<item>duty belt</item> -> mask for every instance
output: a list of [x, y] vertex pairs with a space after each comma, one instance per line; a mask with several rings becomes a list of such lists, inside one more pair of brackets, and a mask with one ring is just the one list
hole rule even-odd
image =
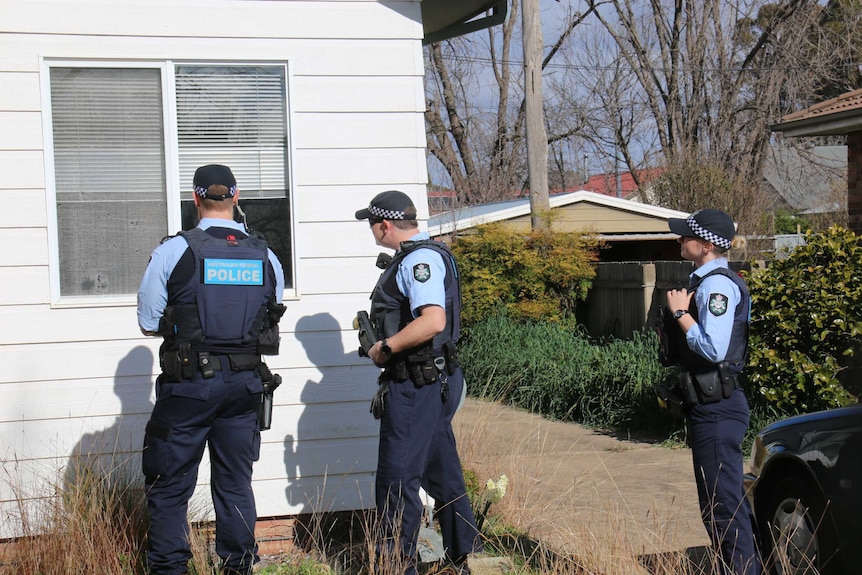
[[175, 382], [193, 379], [196, 370], [200, 371], [202, 377], [206, 379], [214, 377], [214, 372], [222, 370], [221, 356], [227, 356], [231, 371], [244, 371], [256, 369], [261, 365], [260, 356], [256, 354], [244, 353], [231, 354], [207, 352], [192, 352], [189, 343], [181, 343], [178, 350], [164, 352], [161, 357], [162, 370], [168, 381]]

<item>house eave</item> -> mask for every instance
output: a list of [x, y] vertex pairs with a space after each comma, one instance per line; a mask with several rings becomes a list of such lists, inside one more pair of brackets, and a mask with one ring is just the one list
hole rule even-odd
[[832, 114], [827, 117], [816, 117], [775, 124], [769, 127], [774, 132], [780, 132], [787, 137], [821, 136], [828, 135], [845, 135], [849, 133], [862, 130], [862, 114], [858, 109], [841, 114]]
[[424, 30], [423, 46], [491, 27], [503, 23], [507, 14], [507, 0], [423, 0], [421, 6]]

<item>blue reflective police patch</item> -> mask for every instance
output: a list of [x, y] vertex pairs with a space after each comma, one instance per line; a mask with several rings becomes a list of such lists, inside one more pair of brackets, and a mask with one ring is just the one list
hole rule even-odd
[[263, 285], [263, 262], [259, 260], [217, 259], [204, 259], [204, 276], [203, 280], [204, 284], [231, 285]]

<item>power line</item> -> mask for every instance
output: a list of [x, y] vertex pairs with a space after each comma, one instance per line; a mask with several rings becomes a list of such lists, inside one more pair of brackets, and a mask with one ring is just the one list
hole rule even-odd
[[[744, 72], [776, 72], [811, 71], [834, 71], [838, 69], [849, 69], [862, 70], [862, 62], [851, 63], [824, 65], [814, 65], [810, 64], [794, 66], [752, 67], [747, 68], [695, 67], [682, 66], [674, 69], [678, 72], [688, 73], [692, 72], [711, 73]], [[442, 59], [454, 62], [472, 64], [481, 64], [490, 65], [494, 63], [510, 66], [523, 67], [523, 61], [511, 59], [505, 60], [493, 60], [489, 57], [456, 55], [444, 54]], [[572, 64], [550, 63], [545, 68], [599, 72], [614, 71], [619, 69], [618, 65], [611, 66]], [[665, 67], [648, 67], [649, 70], [659, 72], [668, 72]]]

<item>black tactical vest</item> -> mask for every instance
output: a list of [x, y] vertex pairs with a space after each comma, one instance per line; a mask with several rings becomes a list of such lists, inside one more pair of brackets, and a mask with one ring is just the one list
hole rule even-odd
[[188, 282], [169, 290], [165, 319], [168, 330], [162, 351], [176, 350], [181, 344], [190, 344], [191, 350], [219, 353], [268, 353], [258, 349], [258, 340], [268, 326], [268, 309], [275, 305], [275, 276], [269, 263], [267, 244], [263, 239], [234, 232], [222, 239], [198, 228], [179, 233], [186, 240], [193, 255], [194, 270]]
[[[740, 293], [740, 300], [735, 309], [731, 337], [724, 361], [728, 363], [732, 372], [737, 374], [741, 372], [747, 357], [750, 308], [751, 303], [750, 296], [746, 283], [738, 274], [727, 268], [720, 267], [699, 278], [688, 288], [688, 292], [694, 292], [707, 277], [717, 274], [723, 275], [731, 280], [738, 286]], [[683, 345], [679, 352], [678, 364], [683, 371], [700, 372], [714, 368], [715, 364], [691, 350], [685, 343], [684, 334], [683, 335]], [[692, 298], [689, 311], [696, 322], [699, 318], [695, 298]], [[673, 321], [679, 330], [678, 323]]]
[[[446, 328], [431, 340], [430, 345], [432, 355], [442, 355], [443, 346], [448, 342], [457, 343], [460, 332], [460, 314], [461, 304], [460, 283], [454, 256], [447, 246], [441, 242], [430, 240], [404, 242], [378, 280], [371, 297], [371, 309], [369, 315], [376, 330], [378, 340], [390, 337], [402, 329], [413, 320], [410, 302], [398, 289], [396, 278], [399, 264], [408, 253], [420, 248], [432, 249], [441, 255], [446, 269], [446, 277], [444, 282], [445, 296]], [[406, 350], [406, 354], [414, 353], [418, 350]], [[419, 348], [429, 347], [428, 343]]]

